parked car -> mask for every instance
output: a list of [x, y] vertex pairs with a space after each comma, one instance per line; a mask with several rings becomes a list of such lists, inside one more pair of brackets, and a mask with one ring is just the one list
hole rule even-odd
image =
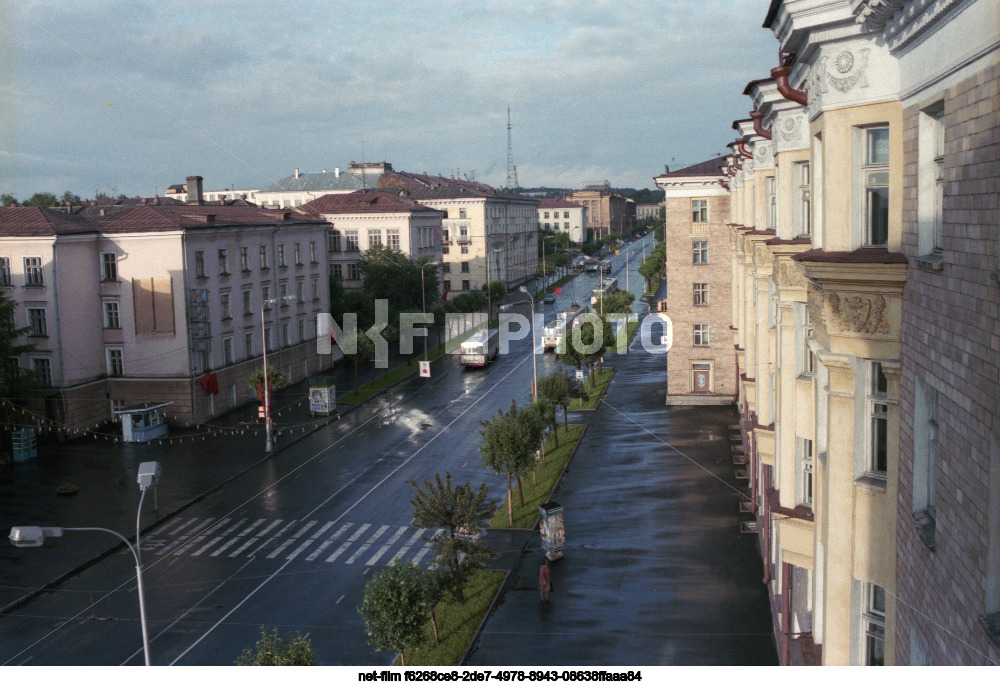
[[549, 293], [545, 296], [543, 300], [544, 304], [550, 304], [554, 303], [556, 299], [554, 294]]

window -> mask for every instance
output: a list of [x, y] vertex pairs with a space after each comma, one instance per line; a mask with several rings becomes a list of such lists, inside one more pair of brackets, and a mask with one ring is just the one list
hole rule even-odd
[[460, 253], [464, 255], [465, 254], [469, 254], [469, 247], [470, 246], [462, 244], [464, 245], [461, 245]]
[[692, 200], [692, 223], [708, 223], [708, 213], [707, 200], [701, 199]]
[[274, 350], [272, 335], [272, 326], [266, 326], [264, 330], [264, 341], [265, 349], [270, 352]]
[[113, 252], [103, 252], [101, 255], [102, 280], [107, 281], [118, 281], [117, 260], [117, 255]]
[[10, 261], [9, 257], [0, 257], [0, 286], [8, 286], [12, 285]]
[[462, 284], [462, 290], [465, 291], [469, 291], [470, 289], [470, 281], [467, 279], [463, 279]]
[[270, 310], [271, 308], [270, 285], [261, 285], [262, 293], [262, 305], [264, 310]]
[[815, 372], [815, 353], [809, 348], [809, 342], [813, 336], [813, 328], [807, 306], [804, 304], [800, 304], [800, 315], [802, 320], [802, 324], [798, 346], [799, 346], [799, 374], [812, 376]]
[[252, 331], [245, 331], [244, 334], [245, 356], [249, 360], [253, 355], [253, 343], [254, 335]]
[[286, 267], [285, 245], [280, 243], [277, 247], [277, 259], [279, 267]]
[[318, 284], [318, 277], [311, 277], [311, 287], [312, 299], [315, 301], [319, 299]]
[[231, 305], [231, 293], [227, 291], [220, 293], [221, 316], [223, 320], [230, 319], [232, 318]]
[[694, 324], [694, 346], [709, 346], [709, 324]]
[[569, 213], [568, 211], [564, 211], [563, 216], [563, 218], [569, 218]]
[[309, 244], [309, 258], [311, 264], [317, 264], [316, 255], [316, 243], [312, 241]]
[[545, 219], [549, 219], [549, 213], [548, 211], [544, 211], [543, 214], [543, 218]]
[[330, 271], [331, 277], [339, 280], [343, 280], [343, 272], [342, 265], [338, 263], [331, 265]]
[[286, 347], [290, 345], [289, 329], [289, 325], [286, 321], [281, 324], [281, 344]]
[[354, 281], [361, 280], [361, 275], [359, 265], [357, 262], [352, 262], [347, 265], [347, 280]]
[[800, 492], [799, 501], [803, 504], [811, 507], [813, 503], [813, 442], [811, 439], [797, 438], [799, 456], [800, 472], [800, 479], [799, 484]]
[[445, 292], [449, 291], [451, 288], [451, 283], [449, 279], [444, 279], [442, 282], [442, 287]]
[[451, 264], [447, 262], [445, 262], [441, 264], [442, 273], [450, 273], [450, 268]]
[[712, 365], [709, 363], [694, 363], [692, 366], [692, 392], [711, 392], [711, 369]]
[[106, 367], [107, 375], [111, 377], [120, 377], [124, 375], [123, 360], [123, 350], [120, 348], [106, 348]]
[[469, 273], [470, 271], [470, 266], [469, 262], [465, 261], [464, 261], [462, 262], [461, 263], [461, 272], [464, 273]]
[[44, 285], [43, 280], [42, 266], [40, 257], [24, 257], [25, 275], [25, 286], [40, 286]]
[[918, 122], [918, 214], [917, 218], [918, 252], [922, 256], [942, 249], [943, 204], [944, 190], [944, 129], [942, 120], [944, 112], [943, 100], [920, 112]]
[[269, 269], [267, 250], [267, 246], [262, 244], [259, 248], [260, 268], [261, 270], [265, 270]]
[[305, 329], [305, 317], [300, 317], [297, 321], [297, 325], [298, 341], [301, 342], [306, 340]]
[[243, 315], [250, 315], [253, 313], [252, 304], [252, 287], [246, 287], [242, 290], [243, 304]]
[[809, 162], [798, 162], [793, 165], [794, 182], [797, 187], [797, 201], [794, 207], [794, 218], [797, 235], [809, 235], [811, 231], [810, 177]]
[[709, 287], [707, 283], [693, 283], [693, 306], [706, 306], [709, 304], [708, 295], [708, 289]]
[[396, 250], [400, 250], [400, 233], [399, 229], [387, 229], [387, 246], [392, 249]]
[[337, 253], [341, 252], [341, 235], [339, 231], [332, 228], [328, 236], [328, 252]]
[[697, 241], [693, 243], [693, 264], [708, 264], [708, 241]]
[[869, 455], [868, 472], [882, 478], [886, 478], [887, 468], [888, 407], [887, 400], [887, 381], [880, 362], [871, 362], [870, 372], [869, 405], [870, 424], [869, 431]]
[[284, 307], [288, 307], [288, 286], [287, 282], [281, 282], [279, 285], [279, 306]]
[[865, 129], [864, 165], [862, 169], [862, 186], [863, 190], [862, 203], [864, 238], [864, 244], [871, 246], [885, 246], [888, 242], [888, 226], [889, 130], [887, 126]]
[[766, 227], [769, 231], [775, 229], [776, 223], [776, 203], [775, 180], [774, 176], [767, 176], [765, 179], [765, 194], [767, 203], [766, 212]]
[[935, 544], [936, 512], [936, 492], [939, 426], [938, 421], [938, 390], [921, 378], [916, 378], [913, 426], [914, 452], [912, 506], [914, 521], [926, 546], [933, 548]]
[[304, 303], [304, 297], [303, 293], [304, 287], [304, 282], [302, 279], [298, 279], [296, 283], [296, 303]]
[[294, 243], [293, 247], [293, 251], [294, 261], [297, 266], [301, 266], [302, 264], [301, 258], [300, 243]]
[[348, 252], [355, 252], [359, 251], [359, 245], [358, 230], [347, 230], [345, 233], [345, 239], [346, 245], [345, 250]]
[[382, 245], [382, 233], [381, 229], [368, 229], [367, 231], [368, 247], [370, 248], [374, 246]]
[[199, 250], [194, 252], [195, 264], [195, 274], [197, 278], [206, 278], [205, 273], [204, 252]]
[[226, 367], [234, 363], [233, 340], [232, 336], [227, 336], [222, 338], [223, 350], [223, 362]]
[[248, 248], [245, 246], [240, 246], [240, 263], [242, 272], [247, 272], [250, 270], [249, 267]]
[[874, 584], [865, 584], [864, 611], [862, 617], [862, 622], [864, 637], [864, 647], [863, 664], [870, 666], [884, 666], [885, 617], [886, 613], [886, 594], [884, 589]]
[[463, 219], [467, 218], [467, 212], [466, 208], [460, 208], [459, 211], [459, 218]]
[[116, 301], [107, 301], [103, 303], [104, 317], [104, 329], [120, 329], [119, 307], [119, 303]]
[[222, 248], [218, 250], [219, 271], [220, 275], [230, 275], [230, 270], [228, 249]]
[[35, 374], [40, 384], [47, 387], [52, 385], [51, 369], [50, 360], [47, 358], [31, 358], [32, 370]]
[[47, 336], [46, 313], [44, 308], [28, 308], [27, 313], [29, 332], [29, 336]]
[[231, 409], [235, 407], [237, 402], [237, 393], [235, 384], [231, 384], [227, 386], [227, 408]]

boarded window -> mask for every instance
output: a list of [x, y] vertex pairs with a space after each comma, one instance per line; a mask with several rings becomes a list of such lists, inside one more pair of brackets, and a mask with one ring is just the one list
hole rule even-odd
[[137, 335], [160, 333], [175, 333], [175, 328], [172, 289], [172, 280], [168, 278], [142, 278], [133, 280], [133, 293], [135, 326]]

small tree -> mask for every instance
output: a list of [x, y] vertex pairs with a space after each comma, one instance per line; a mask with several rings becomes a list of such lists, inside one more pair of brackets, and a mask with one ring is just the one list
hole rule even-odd
[[[267, 384], [272, 392], [284, 388], [288, 382], [288, 376], [276, 366], [269, 364], [267, 366]], [[264, 381], [264, 371], [263, 367], [258, 367], [246, 376], [247, 385], [255, 392], [263, 389]]]
[[422, 629], [429, 610], [429, 587], [422, 571], [409, 560], [404, 561], [398, 560], [373, 575], [365, 585], [363, 600], [358, 610], [364, 619], [369, 643], [379, 650], [390, 649], [398, 651], [401, 664], [405, 666], [404, 648], [419, 646], [423, 639]]
[[481, 433], [483, 439], [479, 446], [482, 464], [496, 473], [505, 475], [507, 479], [507, 493], [509, 524], [513, 528], [512, 478], [526, 471], [534, 461], [535, 441], [526, 437], [524, 432], [526, 421], [519, 418], [515, 402], [512, 400], [510, 409], [506, 414], [500, 409], [492, 421], [481, 422], [484, 428]]
[[545, 432], [551, 430], [555, 440], [555, 445], [558, 449], [558, 425], [556, 414], [555, 405], [546, 399], [540, 397], [525, 407], [523, 411], [530, 420], [538, 427], [539, 435], [538, 447], [541, 452], [543, 463], [547, 463], [544, 446], [545, 442]]
[[311, 648], [311, 641], [299, 633], [289, 641], [280, 637], [276, 627], [272, 634], [268, 634], [265, 628], [261, 625], [261, 637], [253, 648], [246, 648], [236, 661], [236, 665], [241, 666], [310, 666], [315, 665], [315, 653]]
[[568, 408], [574, 399], [586, 397], [586, 393], [583, 388], [582, 384], [566, 372], [556, 371], [539, 379], [538, 392], [539, 396], [564, 410], [564, 426], [568, 432]]

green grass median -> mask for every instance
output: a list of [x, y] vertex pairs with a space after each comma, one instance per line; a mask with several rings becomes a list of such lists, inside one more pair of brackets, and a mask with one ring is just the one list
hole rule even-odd
[[[524, 505], [520, 505], [520, 498], [516, 483], [513, 484], [514, 528], [529, 528], [533, 526], [538, 514], [538, 506], [548, 501], [566, 464], [583, 434], [585, 426], [581, 424], [570, 424], [568, 433], [562, 426], [558, 429], [559, 447], [555, 448], [555, 441], [551, 438], [546, 442], [545, 451], [546, 456], [544, 464], [540, 458], [536, 463], [535, 479], [533, 483], [531, 473], [525, 475], [522, 483], [524, 492]], [[505, 497], [490, 524], [491, 528], [509, 528], [508, 504]]]
[[597, 408], [600, 399], [605, 389], [610, 383], [615, 373], [614, 369], [606, 366], [603, 371], [594, 374], [593, 388], [590, 388], [588, 382], [584, 380], [584, 388], [588, 393], [587, 397], [582, 400], [577, 399], [572, 402], [570, 406], [570, 410], [592, 410]]
[[555, 288], [563, 286], [575, 278], [578, 274], [575, 273], [564, 276], [540, 292], [534, 295], [534, 300], [537, 301], [543, 298], [547, 295], [554, 292]]
[[505, 577], [504, 571], [495, 569], [479, 569], [472, 574], [464, 591], [466, 600], [462, 605], [450, 598], [438, 603], [435, 608], [440, 644], [435, 647], [432, 624], [429, 617], [424, 627], [424, 642], [419, 648], [404, 650], [406, 666], [457, 666], [477, 634], [478, 629]]

